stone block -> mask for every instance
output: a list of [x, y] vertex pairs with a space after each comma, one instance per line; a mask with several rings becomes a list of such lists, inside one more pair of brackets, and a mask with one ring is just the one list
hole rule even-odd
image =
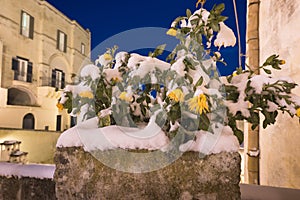
[[129, 173], [116, 170], [106, 166], [80, 147], [69, 147], [67, 148], [58, 148], [55, 155], [56, 170], [54, 177], [56, 184], [56, 197], [61, 200], [70, 199], [141, 199], [145, 200], [170, 199], [220, 199], [224, 200], [229, 199], [240, 199], [240, 190], [239, 186], [240, 176], [240, 156], [238, 152], [232, 153], [221, 153], [207, 156], [203, 158], [199, 158], [199, 153], [193, 152], [184, 153], [181, 157], [169, 165], [158, 170], [145, 173]]

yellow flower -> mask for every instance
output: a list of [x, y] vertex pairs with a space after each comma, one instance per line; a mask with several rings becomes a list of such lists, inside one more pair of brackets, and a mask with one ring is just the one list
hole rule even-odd
[[176, 36], [177, 34], [177, 30], [174, 28], [170, 28], [167, 32], [166, 34], [172, 36]]
[[56, 106], [60, 112], [61, 111], [64, 109], [63, 104], [62, 104], [58, 102], [56, 105]]
[[132, 96], [131, 96], [126, 92], [122, 92], [119, 96], [120, 99], [128, 102], [132, 101]]
[[206, 1], [207, 0], [198, 0], [196, 4], [196, 9], [201, 2], [202, 6], [203, 6], [203, 5]]
[[200, 114], [205, 113], [209, 111], [207, 100], [205, 95], [203, 94], [201, 94], [192, 98], [188, 101], [189, 108], [190, 110]]
[[296, 112], [296, 116], [299, 117], [300, 117], [300, 108], [298, 108]]
[[80, 93], [79, 92], [79, 96], [83, 98], [86, 98], [93, 99], [94, 97], [93, 93], [89, 91], [84, 91]]
[[111, 80], [111, 82], [115, 83], [120, 82], [120, 79], [117, 77], [113, 77]]
[[108, 61], [112, 60], [113, 59], [111, 55], [112, 54], [106, 53], [104, 55], [104, 59]]
[[169, 93], [168, 96], [170, 99], [175, 101], [176, 102], [180, 102], [178, 101], [183, 102], [184, 100], [184, 95], [181, 89], [178, 88], [174, 90]]
[[280, 60], [279, 63], [281, 65], [283, 65], [287, 62], [284, 60]]

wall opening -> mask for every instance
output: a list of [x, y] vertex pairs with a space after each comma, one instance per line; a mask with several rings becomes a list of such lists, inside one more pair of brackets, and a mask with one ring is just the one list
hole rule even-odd
[[8, 89], [8, 94], [7, 105], [12, 105], [29, 106], [33, 106], [35, 105], [35, 101], [32, 98], [30, 94], [26, 91], [22, 90], [18, 88], [12, 88]]
[[61, 131], [62, 120], [62, 116], [61, 115], [57, 115], [56, 124], [56, 131]]
[[28, 114], [26, 114], [23, 119], [23, 123], [22, 128], [24, 129], [28, 129], [33, 130], [35, 125], [35, 121], [34, 116], [30, 113]]

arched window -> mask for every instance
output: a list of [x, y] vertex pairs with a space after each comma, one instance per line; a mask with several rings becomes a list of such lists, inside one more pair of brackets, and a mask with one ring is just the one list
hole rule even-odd
[[30, 113], [28, 114], [26, 114], [23, 119], [23, 127], [21, 128], [26, 129], [34, 129], [35, 121], [34, 116]]
[[15, 88], [11, 88], [9, 89], [8, 90], [8, 95], [7, 104], [10, 105], [28, 106], [32, 106], [36, 104], [36, 102], [33, 96], [33, 95], [30, 94], [30, 92], [23, 89]]

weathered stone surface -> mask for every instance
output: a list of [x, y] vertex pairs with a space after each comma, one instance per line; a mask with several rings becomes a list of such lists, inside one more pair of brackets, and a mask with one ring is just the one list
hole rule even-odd
[[55, 156], [56, 170], [54, 177], [56, 184], [56, 194], [57, 198], [62, 200], [69, 199], [139, 199], [147, 200], [168, 199], [240, 199], [239, 180], [240, 182], [240, 155], [237, 153], [222, 153], [208, 156], [203, 159], [199, 159], [199, 154], [191, 152], [186, 153], [173, 163], [166, 167], [156, 171], [145, 173], [128, 173], [117, 171], [106, 166], [96, 159], [89, 153], [85, 152], [82, 148], [73, 147], [71, 148], [58, 148]]
[[56, 199], [55, 192], [55, 183], [53, 180], [49, 179], [41, 179], [24, 177], [20, 178], [14, 177], [4, 177], [0, 176], [0, 199], [3, 200], [14, 200], [12, 199], [21, 200], [54, 200]]

